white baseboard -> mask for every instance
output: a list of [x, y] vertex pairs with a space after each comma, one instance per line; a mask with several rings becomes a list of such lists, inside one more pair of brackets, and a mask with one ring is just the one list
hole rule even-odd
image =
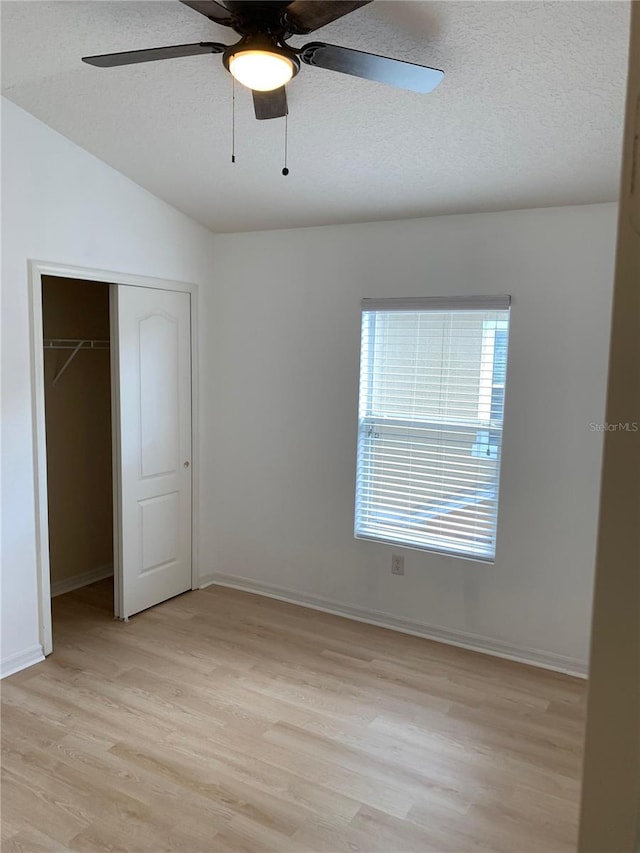
[[4, 678], [44, 660], [43, 648], [39, 643], [23, 651], [3, 659], [0, 664], [0, 678]]
[[113, 576], [113, 565], [109, 564], [87, 572], [79, 574], [57, 581], [51, 583], [51, 597], [55, 597], [62, 594], [81, 588], [90, 584], [109, 577]]
[[201, 578], [200, 589], [215, 585], [241, 590], [302, 606], [350, 619], [470, 650], [582, 678], [587, 678], [587, 663], [582, 660], [542, 650], [518, 646], [478, 635], [413, 621], [384, 612], [346, 605], [323, 597], [302, 593], [244, 577], [217, 573]]

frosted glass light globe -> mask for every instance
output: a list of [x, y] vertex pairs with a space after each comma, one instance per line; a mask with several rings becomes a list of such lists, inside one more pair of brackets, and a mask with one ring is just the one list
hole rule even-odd
[[291, 61], [284, 56], [264, 50], [245, 50], [233, 55], [229, 61], [229, 70], [236, 80], [243, 85], [253, 90], [260, 91], [270, 91], [281, 87], [292, 78], [294, 69]]

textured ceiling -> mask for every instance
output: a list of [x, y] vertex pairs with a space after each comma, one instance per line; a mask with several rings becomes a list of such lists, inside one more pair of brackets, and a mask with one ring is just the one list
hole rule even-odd
[[309, 36], [291, 40], [296, 45], [318, 39], [444, 68], [445, 80], [431, 95], [419, 95], [305, 66], [289, 86], [289, 177], [282, 177], [284, 120], [255, 121], [249, 91], [236, 87], [236, 164], [231, 164], [231, 79], [218, 56], [203, 56], [111, 69], [97, 69], [79, 62], [82, 55], [207, 40], [231, 41], [232, 33], [173, 0], [142, 2], [90, 0], [2, 2], [2, 94], [146, 188], [214, 230], [222, 232], [614, 200], [617, 196], [630, 10], [627, 2], [490, 2], [399, 2], [375, 2]]

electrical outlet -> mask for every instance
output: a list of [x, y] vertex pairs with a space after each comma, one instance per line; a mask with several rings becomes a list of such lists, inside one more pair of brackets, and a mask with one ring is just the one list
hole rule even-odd
[[398, 555], [392, 555], [392, 566], [391, 568], [392, 574], [399, 575], [404, 575], [404, 556]]

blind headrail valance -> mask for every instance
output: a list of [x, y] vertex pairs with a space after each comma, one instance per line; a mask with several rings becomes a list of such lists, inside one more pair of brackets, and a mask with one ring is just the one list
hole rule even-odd
[[486, 311], [499, 310], [509, 310], [511, 302], [511, 295], [497, 295], [495, 296], [458, 296], [436, 297], [403, 297], [378, 299], [374, 298], [366, 298], [362, 300], [361, 305], [363, 311], [447, 311], [455, 310], [459, 311], [474, 310]]

